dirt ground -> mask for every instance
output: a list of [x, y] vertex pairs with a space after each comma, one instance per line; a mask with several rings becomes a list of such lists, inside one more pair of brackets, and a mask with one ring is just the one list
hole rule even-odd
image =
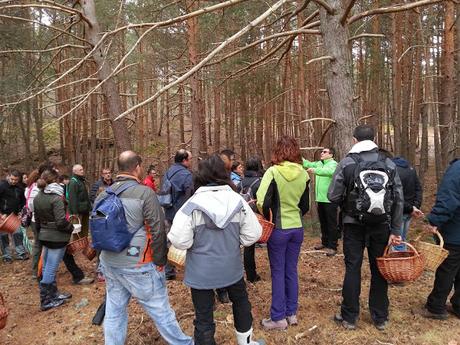
[[[375, 329], [371, 322], [367, 304], [369, 281], [369, 266], [364, 264], [361, 303], [361, 313], [357, 331], [346, 331], [333, 322], [331, 318], [338, 309], [341, 301], [341, 286], [344, 270], [343, 255], [330, 258], [311, 250], [317, 240], [316, 236], [307, 230], [299, 263], [300, 294], [299, 303], [299, 325], [282, 332], [265, 332], [260, 325], [261, 319], [269, 316], [271, 287], [269, 266], [265, 247], [256, 250], [258, 269], [263, 281], [248, 285], [254, 320], [255, 338], [264, 338], [268, 344], [349, 344], [372, 345], [406, 344], [429, 345], [460, 345], [460, 320], [452, 316], [446, 321], [436, 321], [423, 318], [419, 313], [433, 284], [433, 273], [426, 272], [416, 282], [402, 286], [391, 286], [389, 292], [391, 303], [390, 325], [384, 333]], [[103, 297], [105, 287], [103, 283], [95, 283], [86, 287], [72, 285], [70, 275], [61, 264], [57, 279], [60, 289], [73, 293], [73, 298], [65, 305], [47, 312], [39, 312], [39, 297], [37, 283], [31, 278], [30, 261], [24, 262], [16, 261], [10, 265], [0, 264], [0, 291], [4, 294], [10, 313], [6, 328], [0, 331], [0, 345], [24, 345], [67, 344], [80, 345], [103, 344], [102, 327], [91, 325], [91, 319]], [[135, 302], [131, 302], [127, 345], [164, 344], [152, 321]], [[193, 311], [190, 293], [181, 280], [167, 282], [170, 300], [183, 329], [190, 336], [193, 332]], [[231, 306], [219, 304], [215, 312], [215, 319], [217, 324], [216, 339], [218, 344], [235, 344]], [[76, 260], [88, 273], [94, 271], [95, 266], [79, 253]], [[81, 307], [76, 305], [86, 298], [89, 304]]]

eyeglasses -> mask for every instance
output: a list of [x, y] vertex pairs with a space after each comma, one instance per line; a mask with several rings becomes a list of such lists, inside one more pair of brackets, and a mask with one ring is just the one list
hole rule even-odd
[[324, 150], [320, 152], [322, 153], [326, 153], [326, 154], [330, 152], [328, 150]]

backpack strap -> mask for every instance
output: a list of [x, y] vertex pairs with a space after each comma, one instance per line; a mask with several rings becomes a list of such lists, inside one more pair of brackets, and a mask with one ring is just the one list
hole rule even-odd
[[138, 184], [138, 182], [136, 181], [127, 181], [129, 182], [125, 183], [114, 191], [110, 185], [106, 190], [107, 194], [113, 194], [117, 196], [129, 188], [134, 186]]

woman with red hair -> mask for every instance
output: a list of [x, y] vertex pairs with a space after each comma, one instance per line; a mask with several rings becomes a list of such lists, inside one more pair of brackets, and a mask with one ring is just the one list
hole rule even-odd
[[302, 167], [302, 160], [299, 146], [296, 140], [289, 136], [283, 136], [276, 144], [272, 157], [273, 166], [268, 169], [264, 175], [257, 193], [257, 206], [267, 219], [272, 211], [275, 227], [267, 244], [271, 271], [272, 285], [272, 300], [269, 319], [262, 320], [262, 324], [266, 330], [276, 329], [283, 330], [289, 326], [298, 324], [296, 315], [298, 307], [298, 276], [297, 267], [300, 250], [303, 240], [303, 229], [301, 217], [309, 210], [309, 176]]

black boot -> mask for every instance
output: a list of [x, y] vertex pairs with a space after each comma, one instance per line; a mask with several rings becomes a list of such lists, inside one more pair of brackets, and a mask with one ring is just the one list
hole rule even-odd
[[214, 337], [214, 330], [211, 330], [203, 332], [198, 332], [195, 328], [194, 338], [195, 344], [200, 345], [216, 345], [216, 343]]
[[54, 289], [52, 284], [46, 284], [40, 283], [40, 296], [41, 310], [44, 311], [57, 307], [63, 304], [64, 300], [55, 299], [54, 297], [54, 293], [53, 291]]
[[220, 289], [216, 289], [216, 291], [217, 297], [219, 302], [223, 304], [230, 303], [230, 302], [227, 290], [224, 288]]
[[72, 298], [72, 294], [71, 293], [59, 291], [57, 288], [57, 284], [58, 283], [54, 282], [51, 284], [53, 287], [54, 298], [60, 300], [66, 300]]

